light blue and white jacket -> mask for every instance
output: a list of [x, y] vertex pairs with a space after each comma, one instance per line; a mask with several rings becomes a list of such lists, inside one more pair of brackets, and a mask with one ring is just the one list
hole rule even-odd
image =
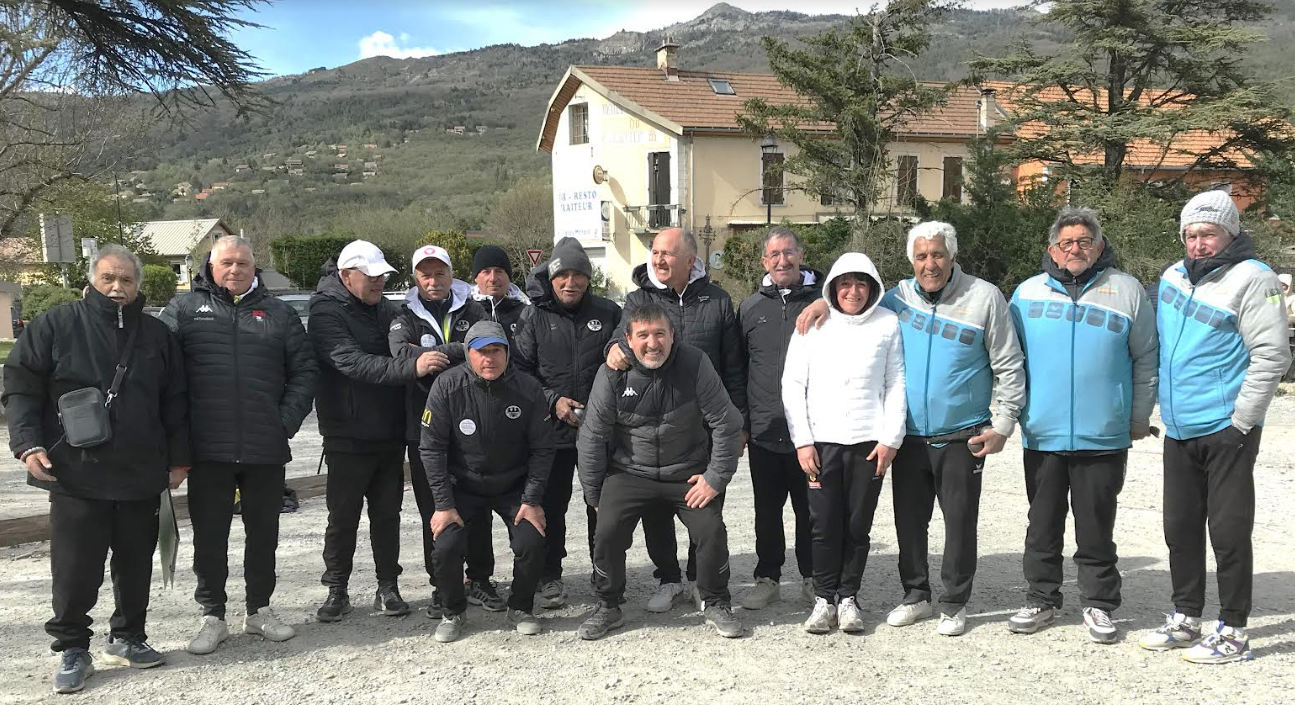
[[1004, 296], [995, 286], [964, 272], [957, 264], [937, 303], [931, 304], [914, 278], [906, 279], [887, 292], [880, 305], [894, 311], [899, 318], [904, 350], [907, 403], [906, 434], [926, 437], [943, 435], [987, 422], [1001, 435], [1010, 437], [1025, 401], [1026, 391], [1023, 356]]
[[1193, 287], [1182, 260], [1165, 270], [1160, 280], [1157, 325], [1160, 337], [1160, 408], [1168, 436], [1181, 441], [1221, 431], [1231, 424], [1246, 433], [1262, 422], [1280, 379], [1292, 361], [1287, 338], [1287, 323], [1279, 279], [1273, 271], [1260, 260], [1248, 259], [1213, 270]]
[[1017, 288], [1011, 299], [1011, 314], [1024, 352], [1029, 397], [1020, 418], [1023, 446], [1030, 450], [1057, 451], [1123, 450], [1131, 446], [1130, 424], [1148, 426], [1157, 388], [1157, 343], [1155, 319], [1143, 287], [1134, 277], [1108, 266], [1084, 285], [1075, 301], [1061, 282], [1046, 272], [1028, 279]]

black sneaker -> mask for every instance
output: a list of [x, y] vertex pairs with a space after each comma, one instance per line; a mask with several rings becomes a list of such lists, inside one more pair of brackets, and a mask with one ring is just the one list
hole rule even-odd
[[403, 600], [395, 584], [379, 585], [374, 599], [374, 609], [380, 611], [387, 616], [400, 616], [407, 615], [410, 611], [409, 605]]
[[726, 638], [737, 638], [744, 635], [745, 631], [741, 622], [734, 614], [731, 607], [726, 604], [706, 605], [704, 612], [705, 621], [716, 629], [717, 633]]
[[479, 606], [488, 612], [503, 612], [506, 608], [506, 603], [499, 595], [493, 583], [487, 580], [470, 581], [467, 592], [467, 599], [468, 603]]
[[316, 617], [319, 622], [336, 622], [341, 620], [345, 614], [351, 613], [352, 608], [346, 588], [336, 587], [330, 587], [328, 597], [317, 611]]
[[115, 665], [126, 666], [136, 669], [147, 669], [162, 665], [165, 660], [162, 654], [158, 652], [142, 640], [126, 638], [118, 639], [110, 636], [103, 655], [104, 662]]
[[54, 676], [53, 683], [53, 693], [73, 693], [81, 691], [85, 686], [85, 682], [88, 677], [94, 674], [93, 659], [87, 650], [82, 648], [71, 648], [63, 651], [60, 655], [60, 665]]
[[622, 612], [619, 607], [608, 607], [601, 604], [595, 612], [578, 627], [577, 634], [581, 640], [596, 640], [605, 636], [610, 630], [621, 627], [624, 622]]
[[444, 614], [444, 609], [441, 596], [439, 590], [434, 590], [432, 599], [425, 609], [426, 616], [430, 619], [441, 619]]

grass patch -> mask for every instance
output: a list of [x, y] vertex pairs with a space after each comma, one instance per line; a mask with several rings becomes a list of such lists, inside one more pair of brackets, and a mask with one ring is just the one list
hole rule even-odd
[[15, 343], [8, 341], [0, 341], [0, 363], [6, 360]]

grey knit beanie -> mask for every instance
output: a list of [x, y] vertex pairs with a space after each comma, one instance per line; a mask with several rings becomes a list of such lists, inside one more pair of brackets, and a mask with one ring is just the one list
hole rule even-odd
[[1180, 212], [1180, 239], [1184, 239], [1184, 232], [1189, 225], [1200, 223], [1210, 223], [1219, 225], [1230, 235], [1234, 237], [1240, 233], [1240, 220], [1237, 208], [1229, 193], [1218, 190], [1209, 190], [1192, 197]]

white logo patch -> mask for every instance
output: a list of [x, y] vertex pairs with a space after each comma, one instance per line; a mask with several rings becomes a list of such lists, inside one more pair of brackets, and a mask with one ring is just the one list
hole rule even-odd
[[474, 434], [477, 429], [477, 427], [474, 421], [470, 419], [465, 419], [459, 422], [459, 430], [465, 435], [469, 436]]
[[431, 334], [423, 334], [420, 338], [420, 347], [434, 347], [438, 344], [438, 340]]
[[467, 320], [460, 319], [455, 325], [455, 330], [460, 331], [467, 331], [470, 326]]
[[622, 397], [627, 397], [638, 396], [638, 392], [631, 387], [627, 387], [622, 393]]
[[398, 321], [392, 323], [389, 329], [390, 331], [400, 330], [402, 327], [402, 323]]
[[505, 414], [508, 419], [514, 420], [520, 417], [522, 412], [519, 406], [515, 405], [510, 405], [505, 409]]
[[590, 320], [587, 324], [587, 328], [591, 331], [596, 332], [600, 331], [603, 327], [601, 320], [593, 319], [595, 320]]
[[197, 309], [196, 313], [212, 313], [213, 309], [207, 304], [203, 304]]

